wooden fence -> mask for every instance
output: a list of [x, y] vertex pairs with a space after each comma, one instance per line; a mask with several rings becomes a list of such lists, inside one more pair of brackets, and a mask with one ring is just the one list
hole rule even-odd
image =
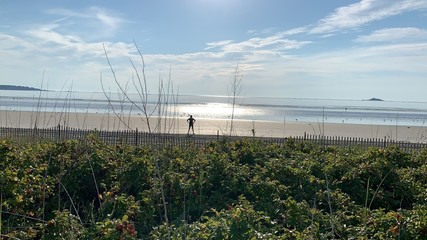
[[426, 143], [399, 141], [384, 137], [385, 138], [370, 138], [350, 137], [330, 136], [308, 135], [304, 133], [304, 136], [299, 138], [303, 141], [310, 141], [318, 144], [325, 145], [340, 146], [344, 147], [351, 146], [370, 147], [385, 148], [389, 146], [396, 145], [401, 149], [408, 151], [414, 150], [427, 149], [427, 145]]
[[[226, 136], [216, 135], [204, 135], [188, 136], [184, 134], [164, 134], [141, 132], [137, 130], [119, 131], [104, 131], [77, 129], [68, 127], [58, 126], [56, 127], [43, 129], [19, 128], [12, 128], [0, 127], [0, 139], [11, 139], [18, 142], [31, 142], [43, 140], [60, 141], [75, 139], [83, 139], [89, 134], [93, 134], [98, 135], [99, 139], [110, 144], [128, 144], [138, 146], [148, 145], [155, 146], [172, 146], [183, 147], [191, 144], [197, 146], [202, 146], [211, 141], [222, 139]], [[311, 135], [303, 133], [305, 135], [292, 137], [293, 141], [301, 142], [308, 141], [327, 146], [340, 146], [344, 147], [351, 146], [370, 147], [370, 146], [382, 148], [392, 145], [396, 145], [400, 148], [407, 151], [413, 150], [426, 149], [427, 144], [423, 143], [417, 143], [397, 141], [390, 139], [343, 137], [338, 137]], [[285, 138], [245, 137], [262, 141], [282, 145], [291, 138]], [[236, 136], [232, 137], [228, 136], [231, 140], [245, 138]]]
[[197, 136], [197, 137], [180, 134], [162, 134], [142, 132], [135, 130], [126, 130], [114, 131], [78, 129], [69, 127], [57, 126], [58, 127], [40, 129], [36, 128], [12, 128], [0, 127], [0, 139], [11, 139], [17, 142], [34, 142], [44, 140], [56, 141], [75, 140], [81, 140], [86, 138], [90, 134], [94, 134], [102, 141], [112, 144], [126, 144], [138, 146], [148, 145], [155, 146], [168, 146], [166, 145], [182, 147], [191, 144], [198, 146], [203, 146], [208, 142], [217, 139], [217, 136], [203, 135]]

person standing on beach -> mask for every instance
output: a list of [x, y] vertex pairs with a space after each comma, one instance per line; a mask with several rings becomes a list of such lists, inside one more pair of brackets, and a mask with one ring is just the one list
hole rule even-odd
[[189, 134], [190, 130], [191, 129], [194, 136], [194, 124], [196, 121], [191, 114], [190, 116], [187, 120], [187, 121], [189, 124], [189, 126], [187, 134]]

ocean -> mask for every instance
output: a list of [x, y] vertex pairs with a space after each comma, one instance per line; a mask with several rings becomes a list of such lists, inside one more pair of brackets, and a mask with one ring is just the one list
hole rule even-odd
[[[339, 123], [404, 126], [425, 126], [427, 118], [427, 102], [379, 101], [360, 100], [322, 99], [261, 97], [239, 97], [234, 109], [234, 118], [239, 120], [284, 122]], [[128, 93], [128, 98], [122, 94], [112, 93], [105, 94], [101, 92], [91, 93], [87, 92], [65, 91], [61, 92], [53, 91], [10, 91], [0, 90], [0, 110], [17, 111], [96, 113], [103, 114], [111, 112], [113, 107], [115, 111], [126, 114], [143, 115], [141, 97], [136, 93]], [[162, 116], [188, 117], [190, 114], [199, 119], [230, 119], [233, 109], [228, 96], [196, 95], [180, 95], [176, 96], [162, 96], [162, 105], [160, 109]], [[159, 115], [159, 108], [155, 106], [159, 100], [159, 96], [154, 94], [148, 96], [147, 107], [147, 112], [154, 116]], [[129, 99], [135, 102], [137, 106], [130, 103]]]

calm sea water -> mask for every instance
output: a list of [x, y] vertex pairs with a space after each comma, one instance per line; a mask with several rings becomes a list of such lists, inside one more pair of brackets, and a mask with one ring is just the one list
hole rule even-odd
[[[239, 104], [235, 108], [235, 119], [262, 121], [289, 122], [314, 122], [367, 124], [376, 125], [427, 126], [427, 102], [373, 101], [353, 100], [309, 99], [256, 97], [245, 97], [237, 100]], [[128, 99], [121, 95], [112, 93], [107, 96], [103, 93], [71, 92], [63, 92], [47, 91], [43, 92], [31, 91], [0, 91], [0, 110], [19, 111], [76, 112], [102, 113], [112, 112], [112, 107], [118, 112], [122, 112], [126, 114], [143, 114], [138, 108], [129, 103]], [[162, 115], [185, 117], [191, 114], [197, 118], [229, 119], [232, 112], [229, 96], [201, 96], [179, 95], [179, 96], [164, 98], [162, 102], [169, 102], [164, 104], [162, 109], [168, 112]], [[159, 112], [155, 107], [158, 100], [158, 95], [150, 95], [148, 101], [148, 112], [153, 112], [155, 116]], [[138, 103], [138, 106], [142, 106], [140, 97], [136, 94], [129, 94], [129, 98]]]

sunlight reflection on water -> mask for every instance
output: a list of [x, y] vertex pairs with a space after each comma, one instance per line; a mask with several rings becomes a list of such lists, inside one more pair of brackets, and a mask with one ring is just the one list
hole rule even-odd
[[[205, 104], [197, 104], [185, 105], [178, 108], [178, 112], [183, 113], [183, 115], [193, 115], [199, 118], [209, 118], [228, 119], [232, 114], [233, 109], [231, 104], [221, 103], [207, 103]], [[266, 113], [261, 110], [245, 106], [235, 106], [234, 115], [236, 119], [253, 119], [258, 116], [262, 116]]]

